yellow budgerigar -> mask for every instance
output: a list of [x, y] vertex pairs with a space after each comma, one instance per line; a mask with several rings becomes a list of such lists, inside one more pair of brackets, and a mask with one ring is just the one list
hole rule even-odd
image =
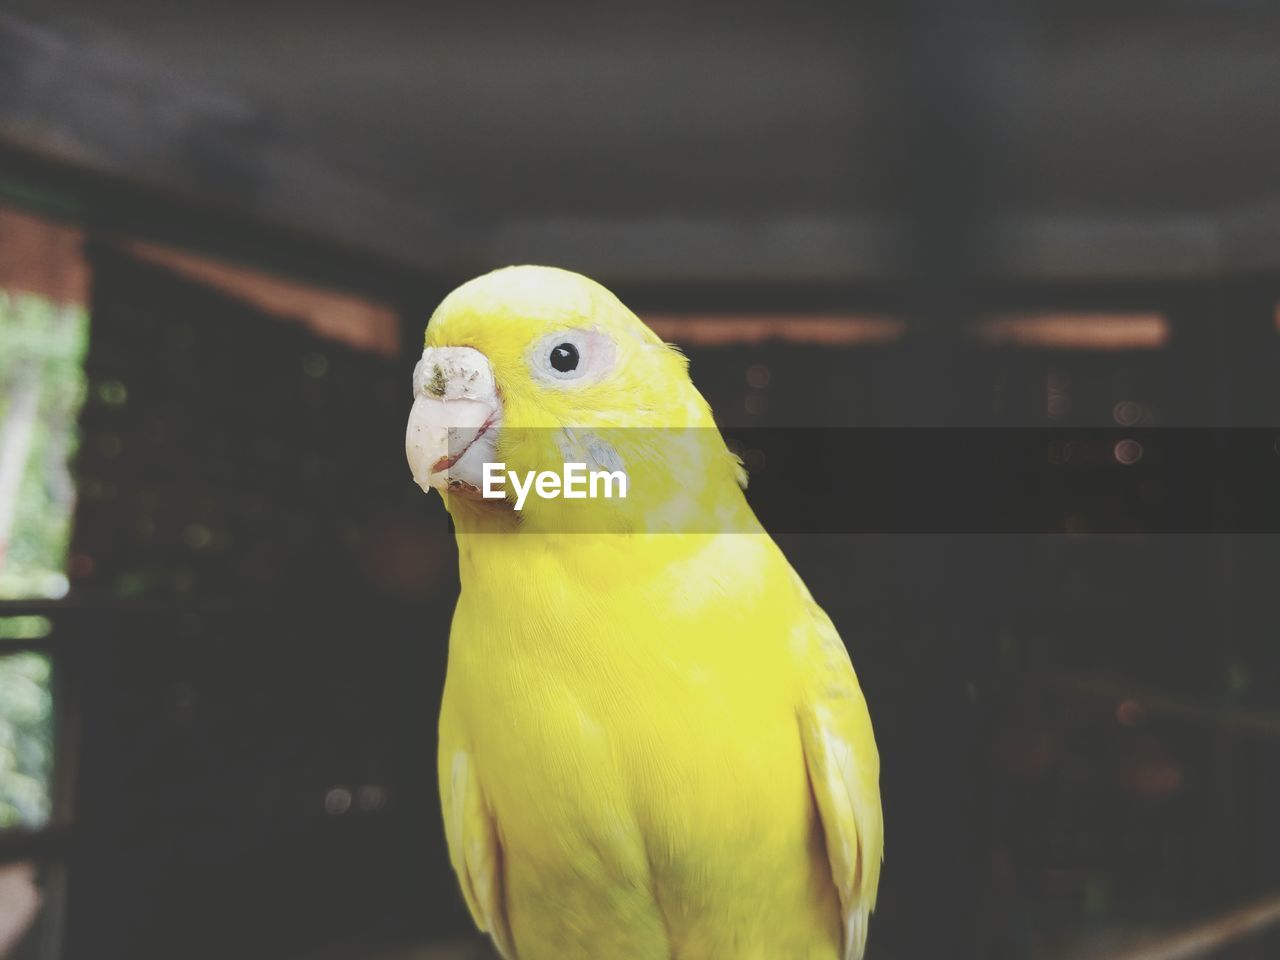
[[[415, 370], [406, 451], [417, 484], [440, 491], [457, 530], [461, 591], [452, 626], [437, 759], [450, 858], [474, 919], [508, 960], [844, 960], [862, 957], [879, 878], [883, 841], [878, 756], [866, 704], [842, 640], [746, 503], [742, 466], [727, 448], [678, 351], [663, 342], [605, 288], [577, 273], [522, 265], [470, 280], [443, 300], [428, 324], [425, 350]], [[567, 462], [598, 476], [600, 487], [564, 478]]]

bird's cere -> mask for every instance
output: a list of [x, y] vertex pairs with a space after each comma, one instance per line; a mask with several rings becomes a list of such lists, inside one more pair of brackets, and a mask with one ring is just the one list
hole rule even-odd
[[486, 357], [474, 348], [457, 346], [425, 349], [413, 373], [414, 402], [409, 416], [406, 434], [406, 454], [415, 482], [426, 491], [432, 488], [442, 491], [462, 487], [478, 490], [482, 463], [492, 458], [496, 429], [501, 419], [502, 408], [491, 367]]

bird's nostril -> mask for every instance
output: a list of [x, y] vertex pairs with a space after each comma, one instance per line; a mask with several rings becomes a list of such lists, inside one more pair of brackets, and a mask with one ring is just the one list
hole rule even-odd
[[432, 377], [427, 387], [429, 393], [437, 397], [444, 397], [447, 387], [447, 380], [444, 371], [441, 366], [437, 365], [433, 369]]

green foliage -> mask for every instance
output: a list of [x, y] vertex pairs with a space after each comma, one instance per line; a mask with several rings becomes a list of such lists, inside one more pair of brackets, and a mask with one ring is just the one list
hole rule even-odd
[[74, 504], [74, 489], [66, 466], [76, 444], [76, 420], [87, 389], [83, 367], [88, 331], [87, 313], [81, 308], [59, 307], [37, 297], [0, 293], [0, 424], [4, 423], [20, 387], [33, 383], [38, 392], [36, 428], [18, 495], [16, 515], [0, 574], [0, 599], [61, 596], [66, 590], [65, 566]]
[[[74, 502], [74, 489], [67, 466], [76, 444], [76, 420], [85, 395], [83, 361], [87, 343], [88, 319], [83, 309], [60, 307], [36, 297], [9, 295], [0, 290], [0, 463], [7, 456], [22, 467], [15, 501], [0, 505], [0, 513], [12, 515], [12, 525], [0, 559], [0, 599], [59, 597], [67, 591], [66, 564]], [[0, 656], [0, 827], [38, 827], [49, 817], [49, 782], [52, 760], [52, 705], [49, 658], [41, 654], [26, 652]], [[0, 640], [38, 639], [49, 632], [49, 622], [43, 617], [0, 617]], [[23, 410], [20, 397], [36, 398]], [[25, 420], [25, 429], [14, 429], [19, 419]]]
[[19, 826], [36, 827], [47, 821], [49, 814], [49, 783], [52, 759], [52, 701], [49, 684], [51, 664], [45, 655], [33, 653], [20, 653], [0, 658], [0, 828]]

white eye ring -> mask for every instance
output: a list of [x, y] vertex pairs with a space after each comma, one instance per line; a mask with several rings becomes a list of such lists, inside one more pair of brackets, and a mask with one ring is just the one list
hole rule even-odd
[[536, 341], [529, 354], [529, 361], [534, 377], [547, 384], [560, 384], [594, 382], [602, 378], [612, 365], [614, 352], [612, 340], [598, 331], [575, 329], [548, 334]]

